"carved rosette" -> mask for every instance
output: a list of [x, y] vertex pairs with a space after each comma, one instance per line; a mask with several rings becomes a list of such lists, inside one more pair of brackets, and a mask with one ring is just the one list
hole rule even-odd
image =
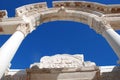
[[16, 30], [19, 31], [20, 31], [25, 35], [23, 36], [27, 36], [28, 33], [30, 33], [30, 29], [29, 24], [25, 23], [20, 23], [22, 24], [19, 24]]

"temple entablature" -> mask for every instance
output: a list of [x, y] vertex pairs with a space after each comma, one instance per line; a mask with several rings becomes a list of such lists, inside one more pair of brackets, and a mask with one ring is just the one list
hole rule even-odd
[[[120, 29], [120, 24], [119, 26], [120, 18], [120, 9], [120, 5], [107, 5], [94, 2], [78, 1], [54, 1], [53, 3], [53, 7], [49, 8], [48, 9], [47, 4], [46, 2], [36, 3], [25, 5], [16, 9], [16, 17], [12, 18], [7, 18], [7, 14], [6, 10], [1, 10], [0, 13], [0, 34], [10, 34], [14, 33], [14, 32], [18, 26], [18, 24], [20, 24], [24, 23], [29, 24], [30, 28], [30, 32], [32, 32], [38, 26], [43, 23], [53, 21], [60, 20], [64, 20], [80, 22], [86, 24], [90, 26], [97, 32], [101, 34], [100, 28], [102, 27], [96, 26], [96, 24], [102, 25], [99, 22], [95, 21], [102, 18], [106, 21], [111, 25], [113, 29], [118, 30]], [[10, 29], [8, 30], [7, 31], [6, 26], [8, 29], [8, 25]], [[92, 22], [94, 21], [94, 23]], [[103, 27], [102, 29], [104, 29]], [[103, 17], [104, 15], [104, 18]]]
[[[46, 2], [36, 3], [25, 5], [16, 9], [16, 17], [12, 18], [7, 18], [7, 14], [6, 10], [1, 10], [0, 13], [0, 34], [13, 34], [16, 29], [18, 25], [19, 24], [24, 23], [29, 24], [30, 28], [30, 32], [32, 32], [38, 26], [43, 23], [53, 21], [59, 20], [63, 20], [74, 21], [86, 24], [90, 26], [97, 32], [101, 34], [100, 27], [95, 25], [98, 23], [95, 23], [96, 22], [95, 20], [101, 19], [102, 18], [108, 22], [112, 27], [115, 30], [119, 30], [120, 28], [119, 21], [120, 23], [120, 10], [119, 12], [120, 5], [107, 5], [94, 2], [78, 1], [54, 1], [53, 3], [53, 7], [49, 8], [48, 9], [47, 4]], [[9, 26], [9, 31], [5, 28]], [[104, 19], [103, 17], [104, 15]], [[94, 23], [92, 22], [94, 21]], [[7, 21], [7, 25], [6, 23]]]

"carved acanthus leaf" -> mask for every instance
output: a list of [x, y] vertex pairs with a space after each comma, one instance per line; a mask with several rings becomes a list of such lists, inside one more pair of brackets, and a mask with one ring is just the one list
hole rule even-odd
[[92, 28], [98, 33], [101, 34], [106, 30], [112, 28], [108, 21], [103, 17], [96, 17], [98, 18], [94, 18], [92, 22], [93, 22]]
[[30, 33], [30, 29], [29, 24], [25, 23], [22, 23], [18, 25], [17, 30], [17, 31], [21, 31], [25, 36], [29, 33]]

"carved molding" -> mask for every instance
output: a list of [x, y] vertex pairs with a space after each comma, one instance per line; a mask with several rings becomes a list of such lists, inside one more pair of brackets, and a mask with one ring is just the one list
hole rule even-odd
[[59, 69], [57, 70], [54, 71], [57, 71], [57, 73], [60, 68], [60, 72], [64, 72], [79, 71], [87, 71], [96, 70], [97, 68], [96, 64], [94, 62], [88, 61], [84, 61], [84, 56], [79, 54], [72, 55], [66, 54], [61, 54], [63, 55], [60, 54], [56, 54], [58, 55], [50, 56], [45, 56], [41, 58], [40, 63], [35, 63], [30, 66], [31, 69], [41, 69], [42, 70], [43, 69], [50, 70], [51, 73], [51, 68], [53, 72], [54, 70], [53, 69]]

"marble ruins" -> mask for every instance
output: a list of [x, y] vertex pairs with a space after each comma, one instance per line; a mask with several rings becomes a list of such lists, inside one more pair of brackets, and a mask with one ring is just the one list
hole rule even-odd
[[83, 58], [83, 55], [78, 54], [74, 55], [67, 55], [69, 54], [50, 56], [46, 56], [41, 59], [40, 63], [35, 63], [31, 65], [29, 69], [23, 70], [9, 69], [9, 65], [16, 52], [24, 38], [30, 33], [37, 28], [40, 24], [52, 21], [61, 20], [75, 21], [83, 23], [88, 25], [95, 31], [106, 39], [106, 40], [110, 45], [120, 60], [120, 35], [114, 30], [120, 30], [120, 5], [107, 5], [94, 2], [78, 1], [53, 1], [53, 6], [52, 8], [48, 8], [46, 2], [43, 2], [25, 5], [20, 7], [16, 9], [16, 16], [11, 18], [7, 16], [7, 11], [5, 10], [0, 10], [0, 35], [5, 34], [12, 34], [12, 35], [3, 45], [0, 49], [0, 79], [3, 80], [119, 80], [120, 78], [119, 73], [120, 75], [120, 68], [116, 66], [96, 66], [94, 62], [90, 62], [90, 61], [85, 62]]
[[56, 54], [58, 55], [50, 56], [46, 56], [41, 58], [40, 62], [31, 64], [29, 69], [24, 70], [20, 70], [12, 69], [8, 70], [4, 75], [1, 80], [119, 80], [120, 76], [119, 77], [120, 72], [120, 68], [119, 67], [111, 66], [99, 66], [98, 68], [94, 62], [88, 61], [84, 61], [84, 57], [83, 54], [76, 54], [72, 55], [66, 54]]

